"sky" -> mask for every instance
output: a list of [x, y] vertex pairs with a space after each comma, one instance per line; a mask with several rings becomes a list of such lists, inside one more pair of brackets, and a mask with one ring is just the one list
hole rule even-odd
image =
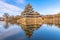
[[0, 0], [0, 15], [1, 17], [4, 13], [8, 13], [10, 15], [20, 15], [21, 13], [24, 9], [26, 5], [30, 3], [31, 7], [32, 5], [33, 10], [41, 14], [42, 15], [49, 15], [56, 14], [60, 12], [60, 0]]

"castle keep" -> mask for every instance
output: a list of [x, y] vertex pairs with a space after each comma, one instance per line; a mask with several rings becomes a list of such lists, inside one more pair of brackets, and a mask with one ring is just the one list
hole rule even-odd
[[16, 21], [22, 24], [27, 25], [37, 24], [41, 24], [42, 20], [42, 19], [41, 15], [37, 12], [35, 12], [30, 4], [28, 4], [25, 8], [23, 12], [21, 14], [21, 18], [18, 20]]

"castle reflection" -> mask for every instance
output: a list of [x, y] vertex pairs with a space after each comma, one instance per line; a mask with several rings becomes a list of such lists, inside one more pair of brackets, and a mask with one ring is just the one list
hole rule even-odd
[[36, 30], [42, 26], [37, 24], [36, 24], [34, 25], [21, 25], [21, 26], [25, 33], [28, 38], [30, 38], [32, 35], [34, 30]]

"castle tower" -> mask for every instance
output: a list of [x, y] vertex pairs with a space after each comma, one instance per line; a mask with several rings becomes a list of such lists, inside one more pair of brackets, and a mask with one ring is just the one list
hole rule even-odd
[[21, 15], [25, 15], [29, 14], [33, 12], [33, 9], [31, 5], [29, 4], [28, 3]]
[[25, 12], [32, 12], [33, 10], [32, 6], [29, 4], [25, 7]]

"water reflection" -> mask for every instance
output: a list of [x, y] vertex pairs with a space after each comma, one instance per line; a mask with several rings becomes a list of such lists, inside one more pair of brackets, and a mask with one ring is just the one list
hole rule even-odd
[[55, 24], [55, 26], [58, 26], [56, 27], [60, 28], [60, 24]]
[[48, 23], [46, 24], [51, 26], [54, 25], [59, 28], [60, 28], [60, 24]]
[[[41, 23], [39, 26], [38, 24], [34, 24], [34, 25], [22, 25], [22, 24], [16, 24], [15, 22], [14, 25], [12, 25], [12, 28], [11, 25], [10, 25], [11, 23], [6, 23], [4, 24], [4, 28], [5, 28], [3, 31], [6, 33], [2, 33], [1, 35], [4, 36], [6, 40], [9, 40], [10, 39], [12, 40], [14, 39], [14, 40], [20, 40], [21, 39], [21, 40], [29, 40], [30, 38], [32, 40], [34, 39], [34, 40], [40, 40], [40, 39], [51, 39], [52, 38], [52, 39], [55, 39], [56, 38], [56, 39], [60, 37], [60, 24], [51, 24], [49, 23], [44, 25]], [[16, 25], [18, 25], [17, 27]], [[20, 29], [19, 27], [21, 27]], [[6, 37], [7, 35], [8, 37]], [[0, 29], [1, 32], [1, 29]], [[47, 26], [47, 25], [49, 25]], [[5, 30], [6, 29], [6, 31]], [[3, 35], [3, 34], [5, 34]], [[15, 26], [14, 25], [15, 25]], [[53, 25], [53, 26], [52, 26]], [[9, 33], [9, 34], [8, 34]], [[5, 36], [4, 35], [5, 35]], [[9, 35], [9, 36], [8, 36]], [[48, 35], [49, 35], [49, 36]], [[53, 36], [54, 35], [54, 36]]]
[[9, 27], [9, 23], [8, 22], [4, 24], [4, 28], [7, 29]]
[[36, 24], [34, 25], [21, 25], [21, 26], [25, 33], [28, 38], [30, 38], [32, 35], [34, 30], [36, 30], [42, 26], [37, 24]]

